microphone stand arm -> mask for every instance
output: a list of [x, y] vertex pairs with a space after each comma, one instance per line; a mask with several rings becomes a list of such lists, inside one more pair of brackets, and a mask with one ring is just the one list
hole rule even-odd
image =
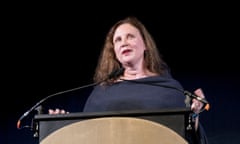
[[181, 89], [174, 87], [165, 85], [161, 85], [156, 83], [147, 83], [139, 81], [134, 80], [130, 80], [122, 79], [120, 80], [136, 83], [150, 85], [155, 86], [168, 88], [177, 90], [183, 93], [184, 95], [193, 99], [193, 98], [196, 99], [204, 104], [204, 109], [208, 110], [210, 107], [209, 102], [204, 98], [198, 96], [186, 90]]

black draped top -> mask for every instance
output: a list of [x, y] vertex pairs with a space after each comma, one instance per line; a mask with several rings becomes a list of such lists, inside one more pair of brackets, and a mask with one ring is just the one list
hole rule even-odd
[[180, 83], [176, 80], [169, 76], [153, 76], [151, 77], [141, 78], [133, 81], [135, 82], [125, 81], [120, 81], [108, 86], [99, 86], [101, 85], [96, 86], [90, 95], [86, 103], [83, 112], [87, 112], [115, 111], [136, 110], [158, 110], [164, 108], [181, 108], [186, 107], [185, 100], [185, 96], [183, 92], [176, 89], [183, 89]]

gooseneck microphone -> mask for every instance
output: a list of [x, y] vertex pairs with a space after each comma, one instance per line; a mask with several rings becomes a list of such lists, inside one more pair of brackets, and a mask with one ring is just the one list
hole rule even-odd
[[183, 93], [184, 95], [189, 97], [192, 98], [196, 99], [204, 104], [204, 108], [202, 109], [209, 110], [210, 106], [208, 101], [204, 98], [198, 96], [186, 90], [180, 89], [176, 87], [166, 85], [162, 85], [155, 82], [143, 82], [134, 80], [120, 79], [123, 81], [127, 81], [133, 83], [143, 84], [155, 86], [168, 88], [177, 90]]
[[41, 104], [50, 98], [56, 96], [70, 92], [86, 88], [95, 86], [101, 83], [110, 79], [114, 79], [118, 77], [123, 74], [124, 70], [124, 68], [119, 68], [121, 69], [117, 69], [110, 73], [107, 78], [101, 81], [102, 82], [97, 82], [82, 86], [67, 90], [55, 93], [48, 96], [42, 99], [33, 106], [20, 117], [17, 122], [17, 128], [20, 129], [21, 129], [21, 123], [22, 119], [29, 115], [32, 111], [37, 109]]

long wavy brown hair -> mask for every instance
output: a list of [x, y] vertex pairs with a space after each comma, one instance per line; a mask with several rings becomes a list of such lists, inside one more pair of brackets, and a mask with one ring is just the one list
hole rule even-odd
[[122, 65], [121, 64], [117, 59], [114, 51], [113, 38], [116, 29], [121, 25], [126, 23], [130, 24], [138, 29], [144, 41], [146, 48], [146, 50], [144, 54], [144, 62], [145, 68], [149, 70], [149, 71], [160, 75], [164, 72], [164, 67], [165, 63], [162, 59], [160, 54], [156, 46], [156, 44], [154, 40], [146, 28], [136, 17], [130, 16], [126, 18], [121, 20], [114, 24], [108, 33], [106, 37], [104, 45], [98, 61], [97, 67], [96, 67], [94, 76], [93, 78], [94, 82], [100, 82], [104, 81], [103, 85], [104, 84], [111, 84], [113, 83], [115, 79], [111, 79], [107, 80], [110, 73], [117, 69], [120, 69]]

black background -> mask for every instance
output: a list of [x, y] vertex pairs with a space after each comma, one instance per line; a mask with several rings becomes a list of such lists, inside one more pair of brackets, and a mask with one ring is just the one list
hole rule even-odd
[[[40, 100], [51, 94], [91, 83], [97, 60], [105, 38], [106, 34], [111, 26], [118, 20], [130, 15], [136, 16], [143, 22], [154, 38], [164, 59], [169, 65], [175, 78], [181, 82], [186, 89], [193, 92], [196, 88], [201, 87], [211, 105], [210, 110], [202, 113], [200, 117], [209, 138], [210, 144], [232, 144], [239, 143], [239, 123], [240, 119], [238, 110], [239, 92], [239, 77], [238, 62], [239, 56], [237, 52], [239, 45], [237, 40], [239, 40], [238, 23], [239, 16], [234, 4], [191, 4], [187, 6], [186, 4], [154, 5], [150, 6], [146, 5], [140, 7], [136, 5], [130, 5], [126, 3], [120, 6], [118, 2], [112, 6], [100, 7], [91, 5], [57, 3], [51, 4], [35, 3], [28, 4], [18, 3], [6, 4], [3, 11], [2, 24], [1, 67], [2, 75], [1, 82], [3, 87], [1, 105], [2, 112], [0, 130], [0, 141], [4, 143], [19, 144], [19, 143], [30, 144], [37, 142], [33, 137], [32, 131], [25, 129], [17, 130], [16, 125], [17, 121], [20, 116]], [[59, 97], [60, 105], [66, 102], [66, 99]], [[32, 114], [24, 120], [28, 123], [32, 119]], [[80, 98], [80, 108], [85, 98]], [[82, 93], [77, 95], [83, 97]]]

